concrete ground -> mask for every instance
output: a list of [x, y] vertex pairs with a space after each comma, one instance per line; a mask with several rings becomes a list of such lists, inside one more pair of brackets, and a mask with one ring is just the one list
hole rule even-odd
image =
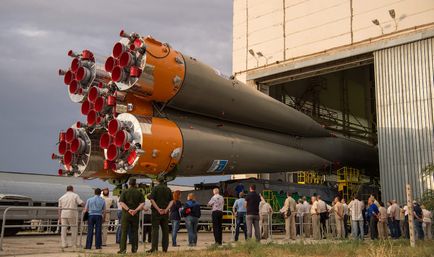
[[[100, 250], [93, 249], [91, 250], [84, 250], [79, 248], [75, 250], [70, 247], [67, 248], [62, 251], [60, 244], [60, 235], [22, 235], [11, 237], [5, 237], [3, 244], [3, 251], [0, 252], [0, 256], [19, 256], [23, 257], [27, 256], [38, 257], [42, 256], [47, 257], [68, 257], [87, 256], [93, 253], [108, 253], [115, 254], [119, 249], [119, 245], [115, 243], [115, 234], [109, 234], [108, 239], [108, 245]], [[205, 249], [213, 244], [214, 240], [212, 232], [199, 232], [198, 237], [198, 246], [193, 249]], [[169, 251], [183, 251], [189, 249], [187, 239], [187, 233], [181, 230], [178, 236], [178, 244], [181, 247], [171, 247], [171, 242], [169, 245]], [[225, 232], [223, 235], [224, 244], [228, 243], [233, 241], [231, 233]], [[149, 243], [144, 244], [139, 244], [139, 252], [143, 252], [151, 248]], [[284, 235], [273, 235], [273, 241], [282, 242]], [[131, 252], [131, 247], [129, 244], [126, 252]], [[85, 235], [84, 234], [82, 240], [83, 246], [85, 243]], [[244, 237], [242, 235], [240, 241], [244, 241]], [[161, 251], [161, 244], [159, 249]], [[68, 238], [70, 241], [70, 236]]]

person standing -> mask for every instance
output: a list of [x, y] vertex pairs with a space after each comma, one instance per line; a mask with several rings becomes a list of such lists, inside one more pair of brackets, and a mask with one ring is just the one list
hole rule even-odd
[[119, 197], [116, 198], [117, 208], [117, 214], [118, 222], [116, 232], [116, 244], [119, 244], [121, 239], [121, 222], [122, 208], [119, 202]]
[[387, 225], [389, 229], [391, 238], [394, 239], [395, 237], [395, 231], [393, 223], [392, 206], [392, 201], [388, 200], [390, 201], [387, 201], [387, 210], [386, 208], [387, 214]]
[[320, 195], [317, 195], [318, 206], [318, 210], [320, 217], [320, 221], [321, 227], [320, 225], [321, 236], [324, 240], [326, 238], [327, 230], [326, 222], [329, 217], [329, 209], [327, 208], [327, 204], [322, 200]]
[[172, 225], [172, 246], [174, 247], [178, 247], [177, 242], [177, 236], [178, 230], [179, 232], [181, 218], [180, 213], [180, 209], [182, 208], [182, 204], [180, 200], [181, 191], [177, 190], [173, 192], [173, 203], [170, 209], [170, 213], [169, 217]]
[[352, 226], [352, 235], [354, 239], [358, 239], [363, 240], [364, 236], [364, 222], [363, 215], [364, 203], [358, 199], [358, 196], [355, 196], [351, 202], [349, 203], [348, 207], [351, 214]]
[[432, 238], [432, 233], [431, 229], [432, 223], [432, 215], [431, 211], [427, 210], [424, 205], [421, 206], [422, 210], [423, 217], [424, 229], [425, 237], [429, 240], [433, 239]]
[[73, 186], [69, 185], [66, 189], [66, 193], [61, 197], [59, 198], [58, 203], [59, 210], [58, 213], [60, 224], [62, 225], [61, 230], [61, 248], [68, 248], [67, 239], [67, 231], [69, 225], [71, 229], [72, 247], [76, 248], [77, 243], [78, 223], [77, 224], [78, 218], [78, 209], [77, 211], [78, 206], [82, 206], [83, 202], [79, 196], [79, 195], [73, 192], [74, 191]]
[[297, 235], [299, 235], [301, 237], [302, 228], [303, 224], [303, 213], [304, 211], [303, 202], [302, 198], [299, 198], [296, 205], [296, 219]]
[[271, 216], [273, 212], [273, 210], [270, 204], [266, 202], [262, 195], [261, 196], [261, 201], [259, 205], [260, 220], [261, 226], [261, 238], [264, 239], [268, 239], [269, 235], [269, 229], [271, 225]]
[[111, 215], [110, 208], [112, 208], [114, 201], [109, 195], [109, 190], [107, 187], [102, 189], [102, 197], [105, 202], [105, 218], [103, 219], [102, 228], [102, 246], [106, 246], [107, 244], [107, 240], [108, 228], [110, 221]]
[[219, 193], [219, 189], [214, 187], [213, 192], [213, 196], [208, 203], [209, 204], [207, 205], [212, 207], [212, 217], [213, 231], [215, 242], [215, 244], [220, 245], [222, 245], [222, 221], [223, 215], [224, 199]]
[[385, 209], [384, 204], [383, 202], [379, 202], [380, 208], [379, 207], [378, 221], [378, 225], [377, 223], [379, 237], [381, 240], [385, 240], [388, 238], [387, 227], [387, 219], [388, 217], [386, 207]]
[[102, 200], [101, 193], [101, 189], [97, 188], [94, 192], [95, 194], [93, 197], [88, 199], [85, 207], [84, 212], [88, 212], [89, 216], [88, 217], [88, 226], [86, 244], [85, 249], [92, 249], [94, 229], [95, 229], [95, 243], [96, 249], [101, 249], [102, 243], [102, 222], [105, 218], [105, 202], [103, 198]]
[[162, 248], [163, 252], [167, 252], [169, 243], [169, 228], [168, 224], [169, 218], [168, 213], [173, 204], [173, 195], [171, 190], [167, 186], [164, 180], [160, 179], [157, 185], [153, 188], [151, 193], [149, 196], [152, 206], [152, 245], [151, 249], [146, 252], [150, 253], [158, 251], [159, 227], [161, 227], [162, 233]]
[[247, 239], [246, 218], [246, 211], [245, 205], [244, 192], [240, 192], [239, 195], [239, 199], [237, 199], [234, 203], [233, 208], [233, 212], [236, 218], [236, 225], [234, 241], [238, 241], [239, 237], [240, 227], [242, 228], [245, 238], [246, 241]]
[[143, 242], [146, 242], [151, 243], [152, 237], [152, 227], [151, 223], [152, 211], [151, 209], [152, 205], [150, 200], [145, 197], [145, 203], [143, 209], [143, 224], [144, 222], [143, 231]]
[[198, 222], [201, 215], [200, 205], [196, 200], [194, 193], [189, 193], [187, 197], [187, 201], [184, 206], [183, 209], [183, 215], [185, 218], [185, 224], [187, 229], [189, 246], [194, 248], [197, 244], [197, 238]]
[[259, 204], [261, 200], [259, 195], [256, 191], [256, 186], [252, 184], [249, 188], [249, 192], [245, 199], [246, 203], [247, 215], [246, 214], [247, 232], [247, 236], [249, 239], [252, 238], [252, 227], [254, 227], [256, 241], [259, 242], [261, 238], [260, 234], [259, 221]]
[[379, 210], [377, 206], [372, 198], [369, 198], [368, 201], [368, 207], [367, 214], [369, 218], [369, 226], [370, 236], [372, 240], [374, 240], [378, 239], [378, 222]]
[[336, 198], [335, 196], [334, 203], [335, 203], [333, 207], [335, 216], [336, 228], [337, 239], [343, 239], [344, 237], [344, 229], [345, 231], [344, 224], [344, 209], [343, 205], [339, 196], [337, 196]]
[[122, 208], [121, 223], [121, 235], [120, 250], [117, 252], [122, 254], [126, 253], [127, 244], [127, 238], [128, 230], [130, 230], [130, 237], [129, 239], [132, 246], [132, 253], [137, 252], [138, 248], [138, 235], [139, 219], [139, 215], [135, 215], [143, 208], [145, 200], [143, 194], [137, 189], [136, 184], [136, 179], [130, 177], [129, 184], [129, 188], [123, 191], [120, 197], [119, 203]]
[[312, 205], [308, 202], [305, 196], [303, 196], [303, 226], [304, 236], [307, 238], [309, 238], [311, 234], [311, 224], [312, 222], [311, 217], [311, 213], [310, 213]]
[[296, 202], [292, 197], [290, 192], [287, 192], [287, 197], [284, 203], [283, 210], [285, 221], [285, 227], [286, 235], [285, 239], [288, 240], [290, 239], [295, 240], [296, 238], [296, 226], [295, 222], [296, 210]]
[[342, 198], [341, 202], [343, 207], [344, 213], [344, 221], [343, 219], [344, 225], [344, 237], [347, 238], [348, 238], [348, 219], [349, 215], [348, 206], [346, 202], [345, 198]]
[[415, 200], [413, 203], [413, 207], [414, 223], [415, 229], [417, 233], [419, 241], [420, 240], [424, 240], [424, 234], [422, 226], [423, 222], [423, 213], [422, 209], [419, 204]]
[[396, 239], [400, 238], [401, 236], [401, 228], [400, 224], [401, 216], [401, 210], [396, 200], [392, 200], [392, 206], [391, 210], [392, 222], [395, 234], [393, 238]]
[[312, 203], [311, 212], [310, 210], [311, 215], [312, 225], [313, 238], [314, 240], [318, 240], [321, 238], [320, 227], [320, 218], [318, 208], [318, 202], [315, 196], [312, 196], [311, 199]]
[[[405, 239], [409, 239], [410, 237], [409, 222], [408, 213], [408, 206], [406, 205], [405, 204], [401, 210], [401, 212], [404, 212], [404, 216], [402, 220], [402, 218], [401, 219], [402, 224], [403, 222], [402, 229], [404, 236]], [[402, 215], [400, 216], [402, 217]]]

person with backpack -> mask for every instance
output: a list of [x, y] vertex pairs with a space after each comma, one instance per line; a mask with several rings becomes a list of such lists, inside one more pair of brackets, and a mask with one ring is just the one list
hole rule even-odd
[[296, 210], [296, 201], [292, 198], [292, 194], [289, 192], [287, 192], [287, 197], [285, 201], [283, 206], [282, 211], [284, 215], [285, 223], [285, 228], [286, 234], [285, 239], [288, 240], [290, 239], [295, 240], [296, 238], [296, 226], [295, 222]]
[[188, 238], [189, 246], [194, 248], [197, 244], [197, 238], [198, 222], [201, 215], [200, 204], [194, 199], [196, 199], [194, 193], [189, 193], [187, 197], [187, 201], [184, 206], [181, 212], [182, 216], [185, 217], [185, 223], [188, 233]]

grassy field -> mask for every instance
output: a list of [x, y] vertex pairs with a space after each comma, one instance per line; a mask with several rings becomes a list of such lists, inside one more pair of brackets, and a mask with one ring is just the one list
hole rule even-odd
[[[193, 256], [200, 257], [270, 257], [293, 256], [313, 256], [336, 257], [341, 257], [345, 256], [352, 257], [360, 256], [367, 257], [434, 257], [434, 241], [417, 242], [415, 248], [410, 248], [408, 240], [398, 240], [396, 241], [366, 241], [362, 242], [354, 241], [338, 241], [326, 242], [320, 241], [314, 244], [311, 243], [307, 244], [301, 243], [279, 244], [274, 243], [264, 244], [258, 244], [254, 241], [250, 241], [245, 243], [231, 244], [220, 247], [212, 247], [206, 250], [191, 250], [179, 252], [175, 252], [150, 254], [141, 253], [125, 255], [128, 256], [142, 256], [189, 257]], [[121, 256], [119, 255], [108, 255], [104, 254], [104, 256]], [[102, 257], [99, 254], [92, 257]]]

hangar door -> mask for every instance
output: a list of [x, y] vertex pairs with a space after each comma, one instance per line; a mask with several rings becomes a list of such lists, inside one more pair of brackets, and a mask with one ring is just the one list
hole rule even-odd
[[405, 185], [408, 183], [412, 185], [414, 198], [419, 198], [426, 189], [434, 189], [433, 176], [422, 176], [421, 169], [434, 162], [434, 85], [433, 81], [434, 75], [434, 39], [432, 38], [374, 52], [374, 58], [376, 94], [377, 127], [380, 168], [380, 177], [383, 200], [397, 199], [401, 203], [405, 203]]

